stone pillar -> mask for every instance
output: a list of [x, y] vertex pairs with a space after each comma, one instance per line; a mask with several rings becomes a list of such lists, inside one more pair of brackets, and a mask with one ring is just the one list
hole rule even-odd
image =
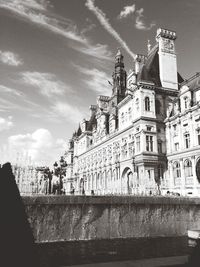
[[195, 156], [192, 156], [191, 159], [192, 163], [192, 167], [193, 181], [193, 193], [196, 197], [198, 194], [198, 190], [197, 188], [199, 185], [196, 174], [196, 163]]
[[180, 159], [180, 164], [181, 178], [181, 195], [185, 196], [186, 195], [186, 191], [185, 178], [185, 173], [184, 168], [183, 159]]

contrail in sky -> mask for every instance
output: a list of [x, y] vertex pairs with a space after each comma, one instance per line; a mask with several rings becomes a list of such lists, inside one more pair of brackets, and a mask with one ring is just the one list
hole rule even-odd
[[117, 31], [113, 28], [108, 19], [107, 17], [106, 19], [106, 14], [100, 9], [96, 6], [93, 4], [95, 4], [95, 0], [86, 0], [86, 4], [85, 2], [86, 7], [94, 13], [102, 26], [115, 38], [126, 51], [134, 60], [136, 56], [137, 55], [133, 53], [126, 43], [121, 37]]

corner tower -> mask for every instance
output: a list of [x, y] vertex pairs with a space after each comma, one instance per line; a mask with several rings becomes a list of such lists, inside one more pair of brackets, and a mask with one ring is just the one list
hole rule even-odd
[[162, 87], [165, 87], [171, 89], [178, 89], [177, 65], [177, 62], [175, 50], [175, 41], [177, 37], [175, 32], [160, 28], [157, 31], [156, 41], [158, 42], [159, 50], [158, 52], [159, 56], [159, 67], [160, 79]]
[[113, 73], [113, 81], [112, 98], [112, 102], [116, 103], [114, 104], [116, 105], [125, 97], [126, 85], [126, 76], [127, 76], [124, 66], [123, 56], [120, 49], [119, 48], [115, 57], [115, 70]]

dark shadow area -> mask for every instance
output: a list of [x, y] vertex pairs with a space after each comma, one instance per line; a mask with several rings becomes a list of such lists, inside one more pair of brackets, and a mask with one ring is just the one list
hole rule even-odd
[[189, 258], [188, 263], [186, 266], [187, 267], [199, 267], [200, 265], [200, 239], [197, 240], [197, 246], [196, 244], [195, 248], [192, 249], [192, 252]]
[[35, 244], [33, 235], [27, 218], [25, 210], [14, 176], [12, 172], [11, 164], [7, 163], [0, 168], [0, 186], [1, 190], [0, 195], [0, 211], [1, 215], [0, 220], [0, 240], [1, 244], [0, 253], [0, 266], [5, 267], [39, 267], [38, 263]]

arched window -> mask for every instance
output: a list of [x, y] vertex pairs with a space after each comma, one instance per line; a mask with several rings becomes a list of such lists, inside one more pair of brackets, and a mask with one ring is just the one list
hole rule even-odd
[[180, 178], [181, 177], [180, 164], [179, 162], [174, 162], [173, 166], [173, 170], [174, 178]]
[[155, 103], [156, 114], [160, 114], [161, 112], [161, 104], [159, 100], [157, 99], [156, 98]]
[[145, 109], [146, 111], [150, 111], [150, 101], [149, 97], [145, 97]]
[[184, 171], [186, 179], [188, 177], [189, 177], [193, 176], [192, 169], [192, 163], [188, 158], [186, 161], [185, 159], [184, 166]]

